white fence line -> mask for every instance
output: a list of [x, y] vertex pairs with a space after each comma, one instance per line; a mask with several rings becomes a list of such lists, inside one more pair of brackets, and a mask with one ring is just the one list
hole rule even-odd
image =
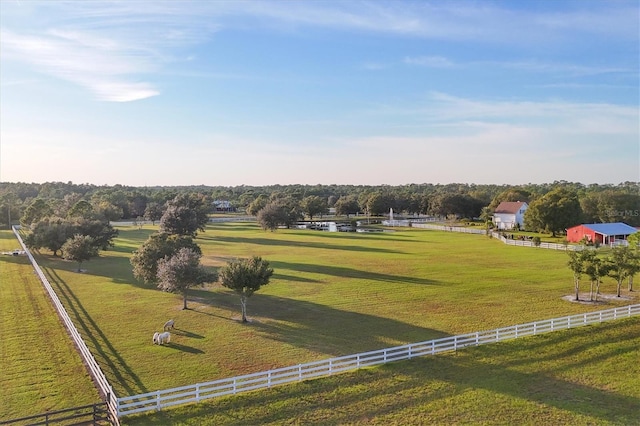
[[443, 231], [463, 233], [476, 234], [486, 235], [486, 230], [477, 229], [464, 227], [453, 226], [437, 225], [422, 223], [411, 223], [411, 227], [426, 229]]
[[122, 416], [142, 412], [159, 410], [175, 405], [197, 402], [207, 399], [285, 384], [354, 370], [361, 368], [428, 355], [457, 350], [470, 346], [474, 346], [587, 325], [622, 318], [640, 315], [640, 304], [546, 320], [490, 330], [454, 336], [367, 352], [285, 367], [267, 371], [191, 385], [120, 398], [118, 398], [118, 414]]
[[[529, 247], [536, 247], [546, 249], [550, 249], [568, 251], [579, 251], [584, 249], [584, 246], [580, 245], [570, 245], [542, 242], [538, 245], [531, 241], [527, 240], [508, 239], [495, 232], [491, 232], [491, 236], [507, 245]], [[486, 230], [462, 227], [439, 225], [411, 223], [410, 226], [416, 228], [435, 230], [442, 231], [474, 234], [487, 235]], [[388, 226], [394, 226], [390, 222]]]
[[39, 278], [46, 290], [53, 303], [55, 308], [66, 327], [81, 355], [83, 360], [91, 375], [103, 394], [108, 409], [111, 422], [116, 425], [119, 425], [118, 414], [118, 399], [102, 371], [81, 336], [49, 282], [33, 256], [26, 246], [20, 235], [16, 226], [11, 227], [22, 248], [26, 253]]

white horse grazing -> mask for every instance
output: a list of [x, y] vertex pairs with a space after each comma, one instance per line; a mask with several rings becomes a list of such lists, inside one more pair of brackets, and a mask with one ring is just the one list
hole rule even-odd
[[165, 343], [169, 343], [170, 341], [170, 334], [169, 332], [165, 332], [161, 333], [157, 332], [153, 334], [153, 343], [156, 344], [161, 345]]
[[163, 330], [165, 331], [169, 329], [173, 329], [174, 327], [174, 320], [172, 319], [168, 321], [164, 324]]

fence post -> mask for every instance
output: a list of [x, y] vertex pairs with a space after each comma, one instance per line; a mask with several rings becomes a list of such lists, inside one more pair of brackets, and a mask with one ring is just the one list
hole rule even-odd
[[200, 394], [199, 390], [200, 388], [200, 384], [198, 383], [195, 385], [196, 389], [196, 401], [199, 402], [200, 402]]
[[300, 382], [302, 379], [302, 369], [301, 364], [298, 364], [298, 376]]
[[412, 357], [412, 345], [409, 345], [408, 348], [408, 359], [411, 359]]
[[271, 370], [269, 370], [267, 376], [267, 381], [268, 387], [271, 387]]
[[160, 390], [156, 391], [156, 407], [159, 412], [161, 409], [160, 391], [158, 391]]

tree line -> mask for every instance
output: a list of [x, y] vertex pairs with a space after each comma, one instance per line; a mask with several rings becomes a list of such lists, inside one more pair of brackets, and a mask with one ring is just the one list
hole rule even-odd
[[640, 226], [640, 184], [636, 182], [625, 182], [615, 185], [584, 184], [562, 181], [547, 184], [504, 185], [448, 184], [415, 184], [395, 186], [337, 185], [289, 185], [220, 187], [210, 186], [160, 187], [97, 186], [87, 184], [59, 183], [0, 183], [0, 225], [6, 226], [10, 223], [33, 223], [33, 217], [43, 217], [42, 210], [46, 210], [48, 216], [65, 217], [71, 209], [81, 210], [91, 208], [93, 215], [106, 221], [127, 220], [147, 220], [154, 223], [160, 220], [170, 200], [181, 194], [199, 194], [212, 213], [214, 200], [227, 200], [236, 210], [257, 216], [265, 229], [274, 229], [278, 226], [288, 226], [303, 218], [313, 219], [324, 216], [332, 207], [338, 216], [385, 216], [391, 209], [398, 214], [414, 215], [421, 214], [446, 218], [487, 220], [501, 201], [526, 201], [529, 205], [525, 218], [526, 230], [563, 234], [565, 229], [580, 223], [624, 222], [632, 226]]

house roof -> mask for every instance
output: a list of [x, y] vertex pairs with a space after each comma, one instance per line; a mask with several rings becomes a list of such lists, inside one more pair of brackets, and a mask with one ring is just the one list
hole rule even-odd
[[508, 202], [502, 201], [497, 207], [494, 212], [495, 213], [499, 213], [516, 214], [526, 202], [519, 202], [521, 201], [513, 202]]
[[639, 231], [635, 229], [635, 228], [621, 222], [615, 223], [608, 223], [586, 224], [582, 225], [600, 234], [608, 236], [613, 235], [629, 235]]

